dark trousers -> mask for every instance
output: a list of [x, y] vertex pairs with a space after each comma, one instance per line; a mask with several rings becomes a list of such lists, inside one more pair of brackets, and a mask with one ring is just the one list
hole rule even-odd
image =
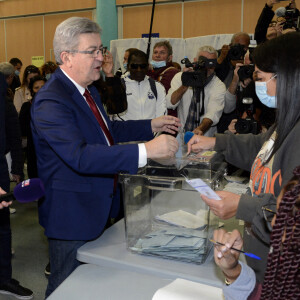
[[[10, 215], [9, 208], [0, 209], [0, 284], [1, 284], [10, 280], [12, 276], [11, 253], [11, 236], [10, 219]], [[4, 191], [9, 192], [9, 178], [7, 165], [5, 157], [4, 159], [0, 159], [0, 186]]]
[[80, 247], [86, 243], [86, 241], [73, 241], [59, 240], [48, 238], [49, 246], [49, 253], [51, 273], [50, 275], [46, 292], [46, 298], [75, 270], [81, 263], [76, 259], [77, 251]]

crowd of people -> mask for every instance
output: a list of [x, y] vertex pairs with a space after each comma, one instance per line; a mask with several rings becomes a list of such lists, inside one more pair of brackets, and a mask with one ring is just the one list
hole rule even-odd
[[[243, 239], [238, 231], [228, 232], [221, 230], [215, 232], [214, 239], [225, 246], [215, 246], [215, 261], [225, 275], [224, 295], [226, 299], [300, 299], [300, 205], [298, 141], [297, 137], [300, 117], [300, 64], [300, 35], [289, 14], [285, 19], [282, 10], [273, 11], [273, 6], [279, 0], [267, 0], [255, 29], [255, 36], [258, 46], [253, 50], [248, 32], [238, 32], [232, 36], [231, 43], [218, 50], [209, 45], [202, 46], [195, 50], [194, 62], [186, 61], [183, 67], [173, 61], [173, 48], [168, 40], [154, 44], [151, 60], [141, 49], [130, 48], [125, 51], [123, 65], [114, 75], [112, 54], [102, 45], [100, 25], [88, 19], [76, 17], [69, 18], [57, 26], [53, 42], [55, 62], [48, 61], [40, 68], [30, 64], [24, 69], [22, 81], [19, 76], [23, 65], [21, 60], [16, 58], [0, 63], [1, 96], [0, 101], [0, 195], [9, 192], [10, 179], [19, 183], [24, 179], [23, 165], [26, 160], [28, 178], [40, 177], [45, 186], [45, 197], [39, 200], [39, 220], [49, 241], [49, 277], [46, 298], [69, 276], [80, 263], [76, 258], [77, 249], [89, 241], [99, 237], [112, 221], [123, 217], [117, 176], [119, 172], [134, 174], [147, 163], [147, 159], [173, 157], [180, 146], [176, 137], [178, 131], [191, 131], [195, 134], [188, 143], [188, 153], [211, 149], [223, 154], [228, 163], [251, 173], [248, 192], [240, 195], [224, 191], [217, 192], [221, 199], [217, 201], [201, 196], [214, 214], [222, 219], [235, 218], [246, 221]], [[0, 206], [0, 292], [30, 300], [34, 293], [12, 278], [11, 257], [10, 202], [1, 201]], [[247, 257], [247, 265], [238, 261], [238, 254], [232, 247], [254, 253], [261, 257], [260, 262]], [[293, 18], [300, 15], [293, 0], [284, 10], [293, 12]], [[7, 160], [12, 164], [9, 171]]]

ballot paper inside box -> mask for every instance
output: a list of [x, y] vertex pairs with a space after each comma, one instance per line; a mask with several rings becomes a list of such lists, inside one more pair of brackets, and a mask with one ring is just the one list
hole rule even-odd
[[222, 188], [222, 186], [226, 164], [218, 162], [218, 166], [213, 168], [211, 164], [199, 162], [188, 165], [180, 169], [173, 164], [167, 165], [163, 165], [157, 162], [150, 161], [147, 166], [141, 169], [137, 175], [121, 174], [120, 179], [122, 185], [125, 215], [126, 240], [128, 249], [133, 252], [141, 254], [148, 255], [200, 264], [204, 262], [208, 253], [210, 246], [208, 240], [212, 235], [212, 231], [216, 228], [218, 221], [216, 217], [210, 213], [209, 208], [202, 200], [200, 194], [186, 182], [186, 179], [200, 178], [213, 189]]

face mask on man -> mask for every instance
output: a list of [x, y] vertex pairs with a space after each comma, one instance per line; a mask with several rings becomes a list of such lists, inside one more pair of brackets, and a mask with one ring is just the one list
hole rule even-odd
[[18, 76], [20, 75], [20, 71], [16, 70], [15, 71], [15, 75]]
[[276, 96], [271, 96], [267, 94], [267, 83], [271, 80], [277, 76], [276, 73], [275, 75], [271, 77], [268, 81], [264, 82], [255, 82], [255, 88], [256, 94], [260, 101], [265, 105], [270, 108], [275, 108], [277, 107], [277, 103]]
[[166, 65], [166, 61], [157, 61], [151, 60], [150, 64], [154, 67], [152, 68], [158, 68], [165, 67]]
[[128, 63], [126, 62], [127, 63], [123, 63], [123, 66], [126, 71], [127, 69], [127, 67]]

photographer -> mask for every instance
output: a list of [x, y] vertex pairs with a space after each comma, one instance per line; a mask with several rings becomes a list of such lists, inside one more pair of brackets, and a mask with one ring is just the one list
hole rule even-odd
[[[237, 103], [241, 103], [243, 90], [252, 82], [253, 78], [252, 78], [254, 67], [251, 63], [250, 54], [249, 50], [242, 52], [239, 55], [244, 53], [244, 57], [240, 57], [240, 62], [235, 61], [232, 63], [235, 63], [235, 67], [233, 71], [232, 79], [225, 94], [224, 112], [222, 116], [218, 125], [218, 133], [224, 133], [233, 119], [237, 119], [243, 112], [238, 113], [236, 110]], [[250, 96], [246, 97], [252, 97], [252, 95], [255, 95], [253, 84], [249, 90]]]
[[[213, 136], [217, 131], [216, 126], [223, 111], [224, 105], [225, 85], [219, 80], [215, 74], [215, 65], [217, 57], [217, 52], [212, 46], [204, 46], [199, 49], [196, 60], [198, 63], [192, 64], [195, 66], [194, 70], [185, 68], [184, 72], [180, 72], [176, 74], [171, 82], [171, 87], [166, 98], [167, 108], [173, 109], [177, 108], [178, 114], [185, 131], [194, 131], [194, 133], [207, 136]], [[197, 113], [195, 97], [195, 90], [191, 85], [187, 85], [184, 80], [189, 73], [192, 79], [197, 78], [198, 75], [204, 74], [203, 91], [201, 92], [200, 99], [199, 115], [196, 115]], [[202, 67], [207, 63], [212, 63], [214, 67]], [[200, 116], [200, 123], [196, 125], [196, 121]], [[199, 68], [196, 72], [195, 68]]]
[[255, 30], [254, 38], [257, 42], [259, 44], [266, 41], [276, 37], [282, 34], [284, 29], [284, 24], [286, 20], [281, 17], [285, 17], [286, 13], [286, 9], [291, 10], [295, 10], [295, 16], [299, 16], [299, 11], [296, 7], [295, 0], [291, 0], [288, 6], [284, 7], [286, 8], [278, 9], [275, 13], [273, 10], [273, 5], [282, 2], [279, 0], [268, 0], [266, 3], [258, 20]]
[[237, 63], [243, 63], [243, 60], [250, 43], [250, 36], [244, 32], [240, 32], [233, 35], [231, 41], [230, 45], [223, 45], [221, 50], [219, 50], [220, 54], [217, 60], [217, 65], [215, 71], [220, 80], [224, 82], [227, 89], [232, 81], [234, 69]]

